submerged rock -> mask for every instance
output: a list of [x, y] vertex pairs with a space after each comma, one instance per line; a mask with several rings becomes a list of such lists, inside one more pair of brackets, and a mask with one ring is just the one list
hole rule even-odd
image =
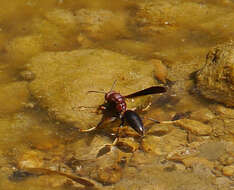
[[[142, 147], [143, 151], [148, 152], [152, 154], [161, 156], [162, 155], [167, 155], [182, 145], [185, 145], [187, 142], [187, 136], [186, 132], [180, 129], [175, 128], [168, 126], [169, 127], [164, 131], [159, 129], [158, 131], [154, 130], [149, 130], [149, 134], [148, 134], [143, 138], [142, 143]], [[163, 126], [168, 127], [164, 125], [163, 125], [161, 126]]]
[[83, 33], [86, 37], [96, 40], [101, 40], [109, 38], [113, 38], [121, 36], [126, 36], [127, 32], [127, 15], [124, 13], [119, 11], [115, 13], [109, 10], [100, 9], [98, 10], [85, 9], [81, 9], [77, 11], [76, 12], [76, 20], [77, 24], [79, 27], [79, 32]]
[[197, 121], [188, 119], [183, 119], [176, 121], [175, 124], [176, 125], [184, 129], [189, 131], [194, 134], [199, 136], [208, 135], [212, 132], [212, 128], [210, 126]]
[[[135, 14], [133, 20], [137, 26], [137, 30], [142, 34], [150, 36], [156, 38], [160, 35], [166, 35], [168, 38], [175, 34], [175, 32], [183, 30], [183, 33], [187, 32], [189, 33], [194, 32], [195, 39], [199, 33], [200, 39], [204, 34], [208, 34], [211, 36], [221, 36], [226, 39], [228, 35], [229, 36], [233, 35], [232, 29], [233, 27], [233, 11], [231, 10], [223, 9], [223, 7], [216, 4], [209, 3], [207, 4], [202, 4], [197, 1], [174, 1], [152, 0], [144, 0], [140, 1], [137, 1], [137, 9]], [[216, 15], [224, 15], [218, 17]]]
[[[82, 49], [82, 50], [67, 52], [52, 52], [40, 54], [41, 55], [35, 57], [29, 62], [28, 67], [29, 70], [34, 73], [35, 79], [29, 84], [29, 88], [32, 94], [38, 101], [41, 107], [46, 108], [51, 116], [58, 120], [69, 123], [71, 123], [75, 126], [81, 128], [89, 128], [92, 126], [96, 126], [100, 121], [102, 114], [97, 115], [96, 111], [98, 106], [104, 102], [104, 94], [88, 93], [89, 90], [109, 91], [115, 80], [118, 80], [114, 90], [124, 95], [143, 89], [150, 86], [154, 85], [153, 72], [154, 67], [141, 61], [137, 61], [123, 55], [106, 50], [98, 49]], [[145, 96], [147, 97], [135, 99], [128, 102], [128, 107], [132, 108], [149, 103], [149, 96]]]
[[54, 9], [54, 10], [47, 12], [42, 16], [44, 17], [35, 17], [30, 24], [30, 26], [28, 26], [33, 34], [39, 36], [41, 41], [41, 45], [44, 51], [50, 51], [67, 50], [69, 49], [77, 43], [75, 35], [78, 27], [77, 24], [75, 17], [71, 11], [63, 9]]
[[42, 46], [42, 40], [40, 36], [38, 35], [27, 35], [29, 36], [17, 37], [15, 38], [8, 43], [6, 47], [7, 54], [9, 59], [13, 61], [11, 62], [16, 62], [22, 64], [26, 63], [24, 62], [26, 61], [33, 56], [34, 56], [42, 51], [43, 47]]
[[135, 140], [134, 142], [134, 138], [130, 137], [128, 138], [120, 138], [117, 144], [118, 148], [125, 152], [135, 152], [139, 147], [139, 142], [138, 144]]
[[1, 115], [3, 113], [13, 113], [21, 110], [24, 108], [24, 104], [28, 102], [29, 97], [29, 93], [27, 87], [27, 83], [25, 82], [11, 82], [13, 83], [3, 84], [5, 85], [0, 85], [0, 105], [1, 103], [0, 111]]
[[152, 59], [148, 62], [150, 63], [154, 65], [155, 65], [156, 69], [155, 70], [154, 76], [159, 80], [165, 84], [167, 81], [166, 82], [168, 72], [167, 68], [162, 62], [162, 61], [156, 59]]
[[219, 45], [213, 49], [208, 53], [206, 63], [202, 69], [197, 73], [196, 77], [197, 87], [201, 92], [201, 94], [207, 98], [212, 99], [218, 102], [220, 102], [228, 106], [234, 106], [234, 46], [233, 41], [222, 45]]
[[222, 173], [226, 176], [234, 176], [234, 165], [229, 165], [231, 166], [225, 166], [222, 171], [224, 172]]
[[97, 174], [96, 175], [98, 176], [94, 177], [97, 181], [98, 181], [106, 185], [117, 183], [121, 178], [123, 174], [122, 169], [121, 167], [117, 166], [111, 166], [109, 167], [103, 168], [99, 168], [96, 172]]
[[31, 168], [39, 168], [43, 166], [44, 162], [43, 161], [44, 156], [45, 158], [44, 154], [39, 151], [29, 150], [30, 151], [26, 151], [18, 160], [18, 166], [20, 169]]

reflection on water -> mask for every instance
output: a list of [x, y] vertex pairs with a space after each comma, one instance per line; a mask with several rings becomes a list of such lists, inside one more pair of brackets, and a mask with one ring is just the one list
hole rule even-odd
[[[215, 100], [209, 100], [202, 97], [195, 84], [196, 71], [204, 67], [208, 51], [218, 44], [229, 42], [234, 38], [234, 2], [230, 0], [214, 1], [206, 0], [202, 1], [142, 0], [131, 1], [83, 0], [53, 0], [47, 1], [17, 0], [7, 1], [1, 0], [0, 19], [0, 169], [0, 189], [14, 190], [29, 189], [107, 189], [187, 190], [216, 189], [229, 190], [233, 188], [234, 166], [234, 109], [217, 103], [220, 91], [211, 89], [215, 94], [204, 93], [203, 82], [200, 87], [203, 95]], [[97, 158], [101, 150], [106, 150], [105, 145], [111, 144], [119, 122], [104, 125], [100, 129], [89, 134], [80, 134], [77, 128], [88, 128], [100, 121], [101, 115], [97, 114], [95, 108], [80, 110], [79, 106], [97, 106], [105, 100], [102, 94], [87, 94], [87, 90], [109, 90], [115, 78], [117, 81], [115, 89], [125, 95], [155, 84], [165, 85], [169, 88], [165, 94], [139, 98], [127, 102], [130, 108], [136, 108], [142, 116], [147, 133], [143, 139], [125, 125], [121, 130], [119, 143]], [[216, 63], [226, 56], [230, 63], [222, 73], [229, 86], [233, 85], [234, 77], [228, 68], [233, 68], [233, 45], [224, 45], [217, 48], [207, 56], [207, 62]], [[171, 120], [175, 116], [180, 120], [173, 123], [157, 124], [146, 118], [152, 118], [161, 121]], [[88, 180], [80, 184], [78, 176]], [[230, 106], [232, 102], [225, 102], [221, 97], [221, 102]], [[95, 187], [84, 187], [90, 183], [94, 183]], [[229, 93], [226, 89], [222, 92]]]

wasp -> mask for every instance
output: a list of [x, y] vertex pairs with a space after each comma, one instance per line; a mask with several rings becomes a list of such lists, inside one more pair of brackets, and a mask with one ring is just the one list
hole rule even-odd
[[[145, 129], [141, 118], [137, 113], [137, 112], [130, 110], [127, 109], [126, 99], [131, 98], [153, 94], [157, 94], [166, 92], [166, 88], [162, 86], [152, 86], [150, 87], [125, 96], [122, 95], [118, 92], [116, 92], [112, 90], [116, 82], [117, 81], [115, 81], [112, 86], [111, 90], [109, 92], [95, 91], [87, 91], [89, 92], [104, 93], [105, 95], [105, 100], [104, 104], [100, 105], [97, 110], [101, 110], [103, 114], [109, 116], [107, 117], [103, 117], [103, 118], [98, 124], [98, 125], [92, 128], [85, 130], [81, 130], [81, 132], [87, 132], [92, 131], [99, 127], [99, 126], [103, 124], [107, 118], [112, 121], [119, 119], [121, 120], [121, 124], [120, 124], [118, 129], [122, 127], [122, 126], [126, 124], [127, 125], [134, 129], [140, 136], [144, 136], [145, 132]], [[118, 135], [119, 131], [119, 129], [117, 133]]]

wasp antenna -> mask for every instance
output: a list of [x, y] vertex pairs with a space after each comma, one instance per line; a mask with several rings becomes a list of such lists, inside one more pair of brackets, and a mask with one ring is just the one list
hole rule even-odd
[[97, 108], [99, 106], [78, 106], [78, 108]]
[[112, 91], [115, 86], [115, 85], [117, 81], [116, 79], [113, 83], [110, 91]]
[[156, 123], [161, 123], [161, 122], [155, 119], [151, 118], [144, 117], [144, 119], [146, 119], [152, 121]]
[[88, 93], [94, 92], [97, 93], [102, 93], [106, 94], [106, 92], [102, 91], [95, 91], [91, 90], [93, 91], [88, 91]]

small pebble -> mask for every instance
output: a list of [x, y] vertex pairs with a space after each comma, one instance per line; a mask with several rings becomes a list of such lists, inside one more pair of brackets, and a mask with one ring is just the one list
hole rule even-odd
[[231, 166], [225, 166], [222, 171], [223, 173], [223, 175], [228, 176], [234, 176], [234, 165], [229, 165]]
[[183, 162], [183, 160], [196, 156], [198, 153], [196, 149], [182, 146], [171, 152], [167, 155], [167, 159], [169, 160]]
[[155, 70], [154, 75], [157, 79], [164, 83], [166, 83], [167, 75], [168, 74], [167, 67], [163, 64], [161, 60], [153, 59], [149, 61], [151, 65], [152, 63], [155, 67]]
[[31, 168], [41, 168], [43, 164], [43, 157], [42, 153], [38, 152], [40, 151], [28, 150], [30, 151], [25, 152], [19, 160], [18, 163], [18, 165], [20, 169]]
[[119, 167], [111, 166], [113, 167], [102, 168], [98, 169], [97, 172], [97, 176], [96, 180], [103, 184], [109, 185], [107, 184], [114, 184], [121, 180], [122, 174], [122, 169]]
[[160, 136], [158, 137], [163, 136], [167, 134], [170, 133], [173, 128], [173, 126], [163, 124], [161, 125], [159, 125], [157, 124], [153, 126], [147, 131], [147, 135]]
[[35, 75], [30, 71], [24, 70], [26, 71], [22, 71], [20, 74], [21, 77], [25, 80], [29, 81], [34, 79], [35, 77]]
[[198, 109], [197, 111], [192, 112], [190, 116], [191, 116], [191, 119], [197, 120], [202, 122], [206, 122], [214, 118], [215, 118], [215, 116], [211, 111], [210, 109], [206, 108], [200, 108], [202, 109]]
[[117, 144], [118, 148], [125, 152], [134, 152], [139, 148], [139, 144], [135, 141], [134, 142], [134, 138], [120, 138]]
[[234, 118], [234, 109], [225, 107], [225, 106], [218, 104], [211, 107], [211, 109], [218, 115], [229, 118]]
[[185, 159], [184, 158], [183, 162], [186, 167], [191, 167], [195, 165], [200, 164], [205, 166], [211, 169], [214, 167], [214, 163], [204, 158], [198, 157], [190, 157]]
[[144, 151], [145, 152], [154, 153], [152, 154], [158, 155], [162, 155], [164, 154], [163, 151], [162, 151], [160, 146], [157, 145], [160, 143], [160, 137], [152, 136], [147, 136], [143, 139], [142, 143], [142, 147]]

